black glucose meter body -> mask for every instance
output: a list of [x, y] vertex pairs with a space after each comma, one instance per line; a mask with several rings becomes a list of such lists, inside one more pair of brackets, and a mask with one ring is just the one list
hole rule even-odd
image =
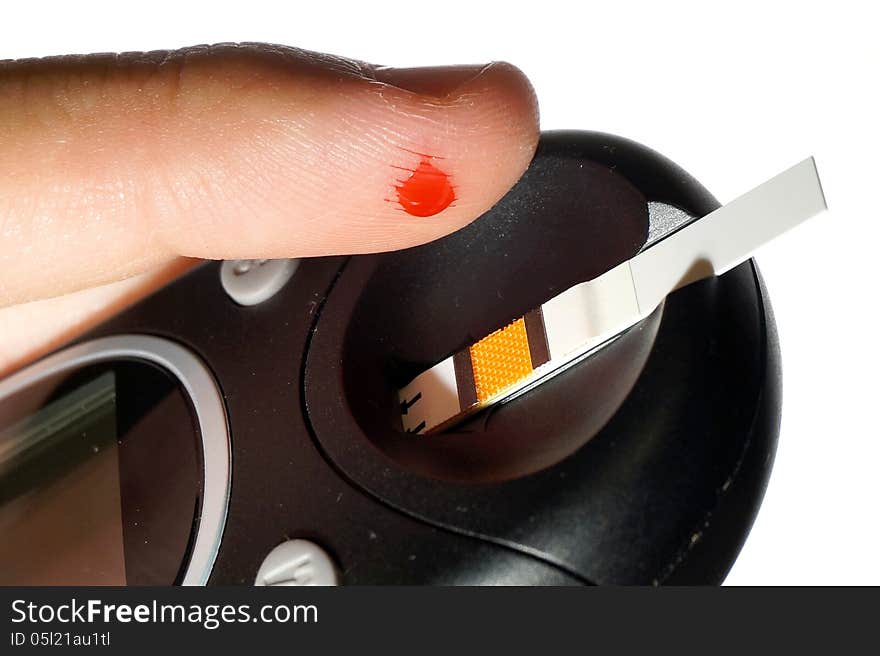
[[366, 256], [206, 263], [57, 352], [0, 382], [0, 578], [3, 584], [262, 584], [296, 583], [387, 584], [616, 584], [721, 583], [754, 520], [770, 472], [780, 420], [780, 358], [767, 294], [753, 260], [674, 292], [651, 314], [600, 350], [541, 385], [433, 435], [415, 435], [402, 429], [397, 391], [421, 371], [581, 281], [590, 280], [635, 255], [651, 238], [719, 207], [714, 198], [678, 166], [638, 144], [602, 133], [545, 133], [532, 163], [518, 184], [481, 219], [444, 239], [404, 251]]

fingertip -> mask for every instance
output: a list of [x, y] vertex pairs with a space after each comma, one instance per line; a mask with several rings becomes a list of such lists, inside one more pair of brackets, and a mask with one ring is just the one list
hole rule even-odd
[[[495, 204], [515, 183], [526, 169], [534, 154], [540, 134], [538, 106], [533, 87], [523, 72], [511, 64], [499, 61], [484, 65], [406, 69], [384, 69], [375, 77], [390, 88], [380, 89], [387, 106], [394, 108], [389, 117], [372, 119], [377, 126], [391, 119], [388, 158], [394, 171], [402, 173], [386, 196], [394, 215], [390, 224], [378, 217], [382, 247], [367, 246], [366, 250], [387, 250], [417, 245], [446, 235], [472, 222]], [[425, 192], [418, 205], [411, 203], [413, 190]], [[379, 160], [377, 168], [387, 166]]]

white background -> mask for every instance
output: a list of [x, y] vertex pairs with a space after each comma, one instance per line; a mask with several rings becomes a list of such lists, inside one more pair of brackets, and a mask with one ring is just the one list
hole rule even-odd
[[810, 154], [815, 154], [832, 211], [764, 249], [758, 257], [776, 311], [784, 363], [784, 414], [776, 466], [757, 522], [727, 581], [732, 584], [880, 584], [880, 514], [878, 508], [880, 324], [877, 283], [880, 104], [880, 20], [868, 2], [725, 3], [701, 2], [476, 2], [287, 2], [35, 2], [5, 4], [0, 21], [0, 59], [85, 52], [159, 49], [222, 41], [265, 41], [288, 44], [396, 66], [512, 61], [531, 77], [541, 102], [542, 129], [575, 128], [613, 132], [639, 141], [673, 158], [725, 202]]

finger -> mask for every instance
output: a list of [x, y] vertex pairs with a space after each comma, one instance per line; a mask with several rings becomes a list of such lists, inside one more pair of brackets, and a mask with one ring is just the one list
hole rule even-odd
[[291, 257], [370, 252], [407, 247], [440, 237], [479, 216], [504, 194], [526, 167], [537, 143], [537, 109], [530, 85], [518, 70], [507, 64], [439, 69], [392, 70], [281, 47], [223, 45], [172, 52], [51, 59], [0, 63], [0, 260], [5, 266], [0, 282], [0, 305], [52, 296], [138, 274], [180, 256], [207, 258]]

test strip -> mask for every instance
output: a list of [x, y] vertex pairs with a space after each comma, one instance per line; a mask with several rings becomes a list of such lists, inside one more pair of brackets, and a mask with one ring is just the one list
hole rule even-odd
[[532, 311], [431, 367], [399, 390], [402, 424], [407, 433], [431, 434], [451, 426], [475, 412], [514, 397], [562, 371], [614, 340], [617, 336], [651, 314], [669, 293], [703, 278], [724, 273], [749, 258], [755, 249], [827, 208], [813, 157], [807, 159], [702, 218], [680, 225], [665, 236], [651, 241], [640, 253], [598, 277], [572, 287]]

